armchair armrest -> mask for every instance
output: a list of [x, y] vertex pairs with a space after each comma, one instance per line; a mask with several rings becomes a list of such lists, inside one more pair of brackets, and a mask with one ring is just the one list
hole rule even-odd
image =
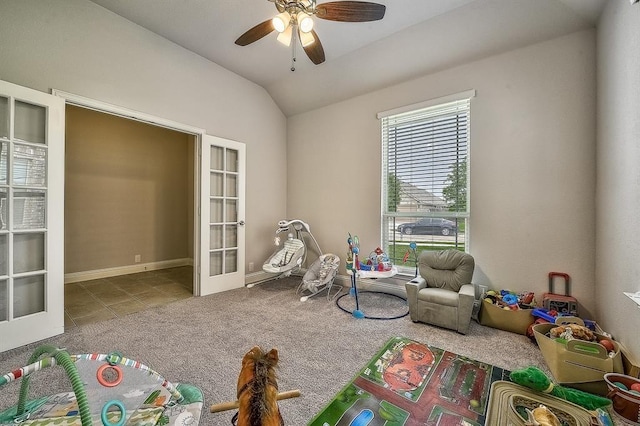
[[419, 276], [412, 279], [412, 280], [407, 282], [406, 285], [418, 286], [418, 290], [426, 287], [426, 280], [422, 277]]
[[474, 301], [475, 299], [475, 289], [473, 285], [474, 284], [468, 284], [461, 286], [461, 287], [458, 293], [461, 296], [467, 297], [471, 297]]
[[458, 332], [462, 334], [466, 334], [468, 330], [473, 310], [473, 304], [475, 300], [475, 289], [473, 284], [466, 284], [460, 287], [458, 294]]
[[421, 289], [426, 288], [426, 280], [419, 276], [410, 281], [405, 283], [405, 287], [407, 295], [407, 300], [409, 307], [410, 316], [413, 322], [418, 321], [418, 293]]

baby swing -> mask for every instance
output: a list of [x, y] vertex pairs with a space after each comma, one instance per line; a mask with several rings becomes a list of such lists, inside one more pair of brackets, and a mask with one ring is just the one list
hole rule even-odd
[[[327, 289], [327, 296], [330, 300], [330, 288], [335, 278], [340, 261], [338, 256], [331, 254], [323, 254], [317, 241], [311, 232], [308, 224], [298, 219], [279, 221], [275, 239], [276, 246], [280, 245], [279, 233], [288, 232], [288, 237], [281, 249], [276, 250], [263, 264], [263, 271], [278, 274], [276, 278], [289, 277], [295, 269], [300, 269], [306, 258], [307, 251], [302, 232], [308, 234], [314, 242], [320, 256], [305, 273], [296, 293], [302, 295], [300, 301], [305, 301], [309, 298]], [[293, 228], [295, 236], [289, 231]]]
[[[318, 247], [317, 242], [310, 232], [309, 225], [300, 220], [295, 219], [290, 221], [282, 220], [278, 222], [278, 227], [274, 241], [276, 246], [280, 246], [280, 233], [288, 232], [288, 236], [281, 249], [276, 250], [263, 264], [263, 270], [266, 272], [279, 274], [277, 278], [287, 277], [291, 275], [294, 269], [299, 268], [306, 258], [306, 248], [302, 236], [302, 231], [310, 234]], [[295, 231], [295, 239], [293, 233], [289, 232], [292, 227]]]

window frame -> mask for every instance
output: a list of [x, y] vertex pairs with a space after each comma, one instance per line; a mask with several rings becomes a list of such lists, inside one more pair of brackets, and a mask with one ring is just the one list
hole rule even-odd
[[[471, 216], [470, 195], [470, 140], [471, 100], [475, 95], [475, 89], [379, 113], [377, 116], [381, 124], [381, 227], [380, 231], [383, 249], [389, 256], [398, 269], [400, 274], [414, 275], [417, 271], [413, 255], [417, 256], [420, 251], [430, 249], [424, 245], [431, 245], [433, 250], [442, 249], [434, 240], [418, 243], [416, 253], [409, 249], [409, 241], [403, 238], [398, 240], [399, 232], [397, 228], [400, 223], [415, 219], [416, 222], [423, 218], [436, 218], [454, 221], [458, 230], [455, 235], [453, 248], [463, 251], [469, 251], [469, 220]], [[466, 167], [466, 188], [465, 211], [438, 210], [434, 211], [419, 211], [420, 203], [416, 203], [415, 207], [416, 211], [396, 211], [390, 211], [388, 199], [389, 195], [389, 179], [390, 143], [389, 128], [397, 125], [403, 118], [407, 119], [416, 118], [423, 123], [427, 123], [440, 113], [455, 106], [463, 108], [467, 116], [465, 125], [466, 133], [464, 137], [457, 138], [453, 145], [447, 143], [447, 148], [461, 146], [461, 140], [465, 140], [465, 151], [456, 156], [456, 163], [463, 157]], [[462, 242], [458, 241], [458, 232], [464, 226], [464, 238]], [[399, 248], [407, 246], [405, 255], [399, 252]], [[390, 126], [388, 122], [401, 119]], [[438, 165], [446, 165], [444, 160]], [[446, 180], [440, 180], [441, 184], [445, 184]], [[456, 124], [455, 129], [463, 126]], [[435, 194], [426, 191], [435, 198]], [[415, 236], [410, 239], [415, 242]]]

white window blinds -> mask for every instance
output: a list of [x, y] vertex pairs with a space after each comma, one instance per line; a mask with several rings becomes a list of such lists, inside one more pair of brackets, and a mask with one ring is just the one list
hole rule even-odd
[[382, 118], [383, 168], [386, 213], [419, 212], [438, 212], [438, 217], [455, 216], [466, 216], [468, 208], [467, 197], [467, 164], [469, 133], [469, 98]]

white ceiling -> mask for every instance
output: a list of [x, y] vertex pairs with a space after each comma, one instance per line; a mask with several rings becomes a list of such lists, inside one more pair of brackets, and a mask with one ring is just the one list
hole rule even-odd
[[277, 12], [273, 3], [266, 0], [90, 0], [95, 3], [147, 29], [264, 87], [287, 116], [307, 111], [403, 81], [470, 61], [594, 26], [606, 0], [370, 0], [387, 6], [384, 20], [364, 23], [333, 22], [315, 18], [315, 28], [325, 50], [326, 62], [315, 66], [297, 45], [296, 71], [290, 71], [292, 50], [277, 42], [275, 32], [245, 47], [236, 46], [234, 41], [249, 28], [274, 16]]

